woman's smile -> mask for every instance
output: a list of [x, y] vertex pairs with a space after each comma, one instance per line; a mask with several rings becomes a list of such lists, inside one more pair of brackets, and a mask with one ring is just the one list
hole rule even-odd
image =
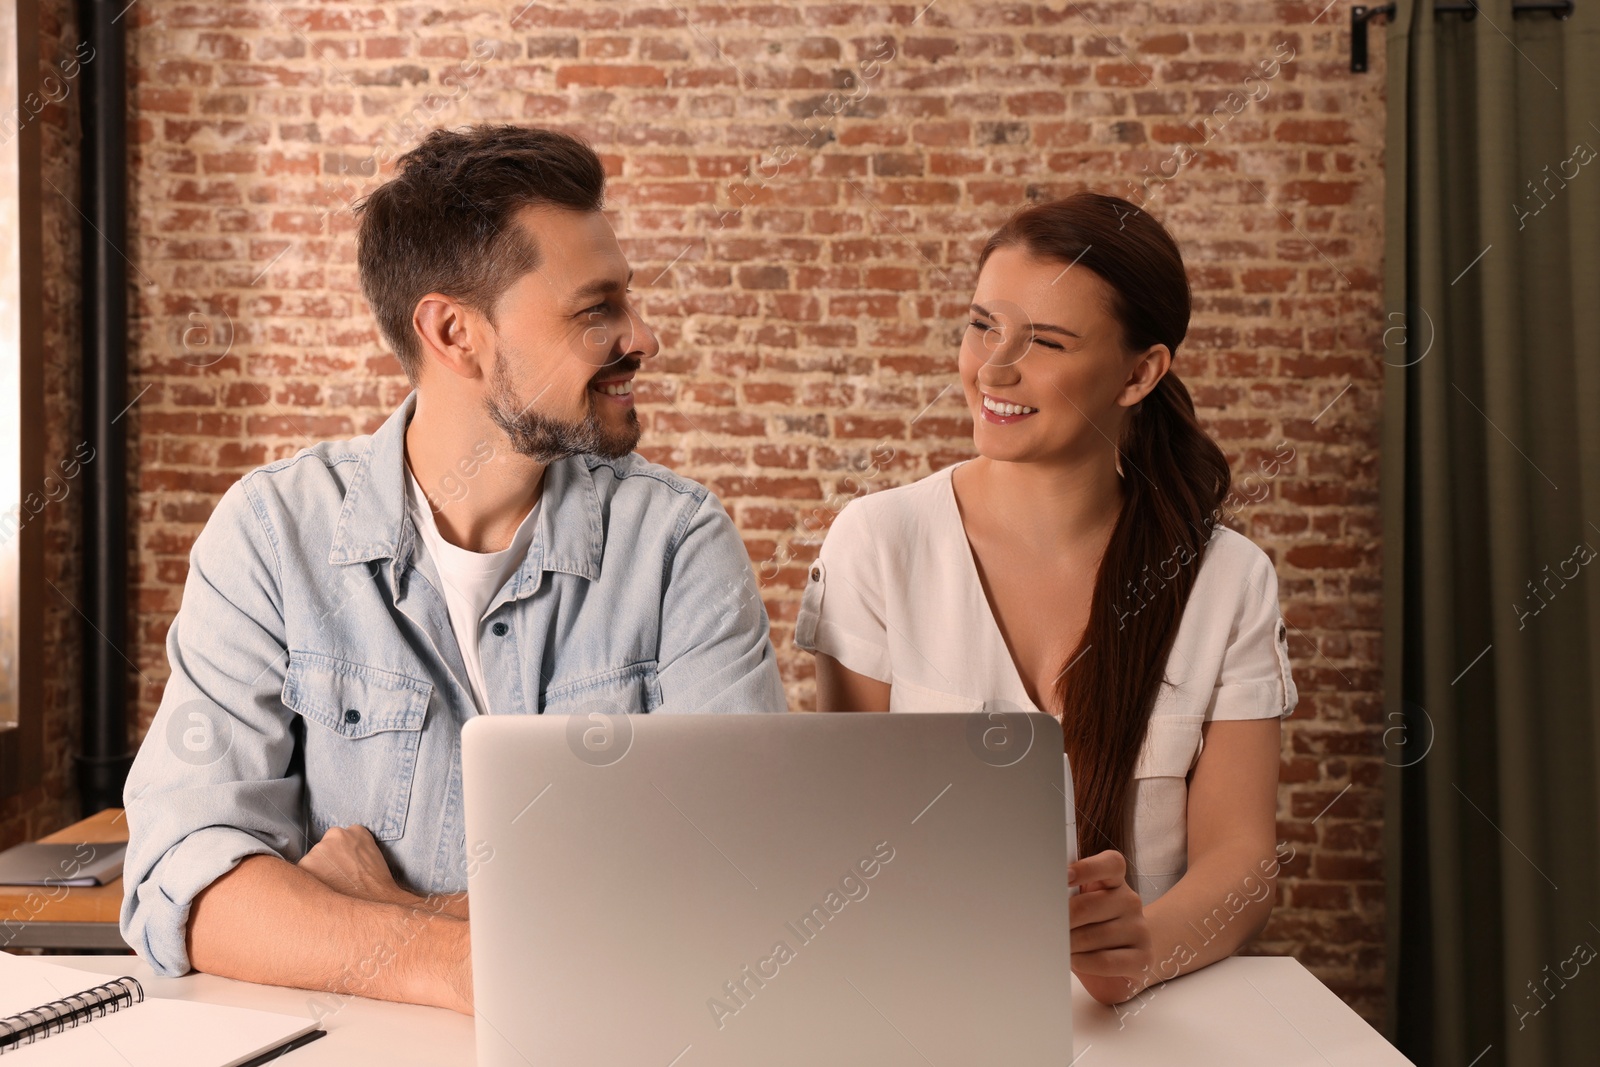
[[983, 416], [986, 421], [1001, 425], [1007, 425], [1017, 423], [1038, 412], [1039, 409], [998, 399], [986, 393], [980, 393]]

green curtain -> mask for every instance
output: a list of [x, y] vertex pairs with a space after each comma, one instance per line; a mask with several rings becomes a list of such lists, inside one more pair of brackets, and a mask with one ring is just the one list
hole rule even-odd
[[1600, 1063], [1600, 769], [1600, 154], [1600, 1], [1578, 0], [1572, 19], [1513, 14], [1509, 0], [1483, 4], [1473, 19], [1400, 0], [1387, 32], [1385, 381], [1382, 471], [1389, 1037], [1416, 1063], [1482, 1067]]

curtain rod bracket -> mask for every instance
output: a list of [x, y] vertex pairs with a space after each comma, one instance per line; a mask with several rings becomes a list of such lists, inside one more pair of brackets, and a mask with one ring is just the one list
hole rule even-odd
[[1396, 4], [1392, 2], [1381, 6], [1354, 5], [1351, 11], [1351, 64], [1350, 69], [1352, 73], [1362, 73], [1368, 71], [1368, 23], [1370, 19], [1380, 16], [1391, 20], [1396, 12]]

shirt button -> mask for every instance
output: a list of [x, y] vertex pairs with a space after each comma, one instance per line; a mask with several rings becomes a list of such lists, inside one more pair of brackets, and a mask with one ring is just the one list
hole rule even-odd
[[505, 636], [508, 632], [509, 628], [507, 624], [503, 622], [497, 622], [492, 625], [492, 631], [495, 636]]
[[821, 576], [820, 568], [813, 567], [810, 572], [810, 577], [812, 581], [816, 581], [820, 580]]
[[360, 722], [360, 712], [356, 709], [347, 709], [344, 715], [345, 723], [354, 724]]

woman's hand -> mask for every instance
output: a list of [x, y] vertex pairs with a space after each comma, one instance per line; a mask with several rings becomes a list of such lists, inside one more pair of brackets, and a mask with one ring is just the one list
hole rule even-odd
[[1079, 892], [1069, 900], [1072, 946], [1072, 969], [1095, 999], [1107, 1005], [1123, 1002], [1140, 992], [1149, 982], [1154, 953], [1153, 940], [1139, 895], [1127, 883], [1125, 856], [1113, 849], [1083, 858], [1068, 867], [1069, 885], [1079, 886]]
[[345, 895], [389, 904], [416, 904], [421, 898], [400, 889], [370, 831], [360, 824], [347, 827], [332, 827], [298, 863], [299, 867], [336, 891]]

